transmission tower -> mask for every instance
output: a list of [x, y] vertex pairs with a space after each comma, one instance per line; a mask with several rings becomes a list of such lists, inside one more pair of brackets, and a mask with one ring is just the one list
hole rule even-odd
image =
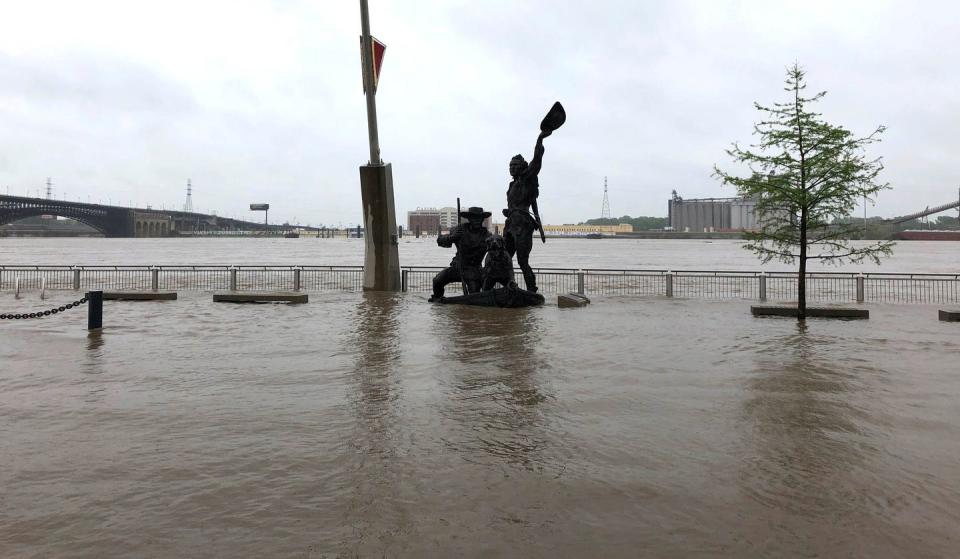
[[604, 177], [604, 189], [603, 200], [602, 205], [601, 218], [606, 219], [610, 219], [611, 215], [609, 204], [608, 192], [607, 181], [607, 177]]
[[192, 180], [188, 179], [187, 184], [187, 188], [186, 199], [183, 208], [183, 212], [193, 212], [192, 195], [192, 186], [191, 181]]
[[47, 178], [46, 187], [46, 199], [52, 199], [52, 181], [50, 177]]

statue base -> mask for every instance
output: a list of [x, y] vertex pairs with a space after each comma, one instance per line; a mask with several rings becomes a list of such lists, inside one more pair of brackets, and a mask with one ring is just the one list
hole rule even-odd
[[545, 300], [542, 295], [518, 288], [497, 288], [491, 290], [450, 297], [443, 297], [438, 301], [443, 304], [459, 304], [477, 306], [508, 308], [517, 308], [544, 305]]

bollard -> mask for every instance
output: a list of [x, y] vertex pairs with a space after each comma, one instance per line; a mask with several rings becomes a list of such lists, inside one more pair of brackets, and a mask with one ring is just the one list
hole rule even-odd
[[665, 292], [667, 297], [673, 297], [673, 279], [674, 275], [672, 271], [667, 271], [665, 275]]
[[88, 308], [88, 330], [97, 330], [102, 328], [103, 308], [103, 291], [91, 291], [86, 293]]
[[584, 274], [583, 270], [577, 270], [577, 293], [584, 295], [585, 293], [584, 278]]
[[293, 271], [293, 291], [299, 291], [301, 288], [301, 267], [295, 267]]
[[761, 272], [759, 276], [759, 297], [760, 301], [767, 301], [767, 277], [765, 272]]
[[236, 291], [237, 287], [237, 269], [234, 267], [230, 267], [230, 291]]
[[401, 292], [408, 292], [408, 274], [409, 270], [403, 269], [401, 272]]
[[403, 227], [402, 225], [398, 225], [398, 238], [402, 238], [403, 236]]
[[46, 277], [42, 277], [41, 280], [41, 289], [40, 298], [41, 300], [45, 300], [46, 282]]
[[151, 289], [155, 291], [159, 290], [159, 268], [154, 266], [155, 267], [151, 267]]
[[73, 289], [77, 291], [80, 289], [80, 269], [74, 266], [73, 271]]
[[856, 295], [858, 303], [863, 303], [865, 298], [864, 297], [864, 277], [861, 272], [856, 278]]

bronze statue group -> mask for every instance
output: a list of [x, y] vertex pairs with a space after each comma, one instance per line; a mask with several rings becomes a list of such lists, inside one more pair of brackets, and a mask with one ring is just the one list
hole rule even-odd
[[[538, 178], [544, 153], [543, 140], [564, 123], [566, 116], [561, 104], [556, 102], [541, 123], [541, 131], [537, 139], [532, 160], [528, 164], [519, 153], [511, 159], [509, 166], [511, 180], [507, 192], [507, 207], [502, 213], [506, 219], [503, 237], [493, 234], [484, 227], [483, 221], [492, 215], [479, 207], [471, 207], [465, 212], [460, 212], [461, 223], [437, 238], [438, 245], [447, 248], [456, 246], [457, 252], [449, 266], [437, 274], [433, 280], [433, 294], [429, 301], [454, 302], [492, 306], [523, 306], [542, 303], [543, 299], [537, 292], [536, 278], [529, 263], [529, 256], [533, 246], [533, 233], [538, 230], [544, 243], [545, 239], [537, 205], [539, 190]], [[465, 296], [454, 298], [444, 298], [445, 285], [461, 281]], [[526, 292], [518, 288], [513, 280], [513, 268], [512, 259], [515, 254], [524, 278]], [[507, 297], [494, 297], [493, 292], [498, 284], [507, 293]], [[469, 297], [479, 293], [489, 293], [490, 297]]]

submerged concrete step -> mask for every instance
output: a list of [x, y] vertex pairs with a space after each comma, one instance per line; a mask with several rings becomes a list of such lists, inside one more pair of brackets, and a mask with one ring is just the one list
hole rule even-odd
[[939, 321], [956, 322], [960, 322], [960, 309], [939, 309]]
[[[860, 308], [844, 307], [806, 307], [806, 317], [842, 318], [869, 319], [869, 310]], [[753, 316], [773, 316], [796, 317], [798, 313], [797, 306], [779, 305], [751, 305], [751, 312]]]
[[283, 292], [279, 291], [271, 292], [232, 291], [222, 292], [214, 293], [212, 301], [217, 302], [254, 303], [276, 302], [299, 303], [308, 303], [308, 296], [306, 293], [294, 292]]
[[558, 295], [558, 308], [570, 308], [583, 307], [589, 304], [591, 300], [583, 295], [571, 292], [572, 293], [562, 294]]
[[164, 300], [177, 300], [178, 296], [177, 292], [173, 291], [103, 291], [103, 300], [120, 300], [141, 301]]

